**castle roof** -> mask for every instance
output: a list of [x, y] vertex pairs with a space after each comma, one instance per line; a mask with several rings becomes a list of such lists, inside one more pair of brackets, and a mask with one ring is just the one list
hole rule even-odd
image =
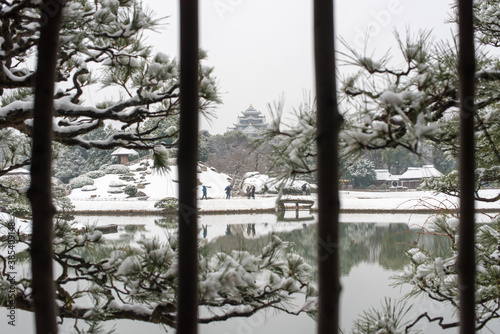
[[255, 115], [249, 115], [245, 116], [238, 116], [238, 120], [239, 122], [247, 120], [254, 120], [261, 121], [265, 120], [265, 116], [261, 115], [253, 116]]
[[243, 133], [248, 134], [254, 134], [259, 132], [259, 129], [258, 129], [252, 125], [250, 124], [249, 126], [245, 127], [242, 131]]
[[251, 112], [259, 112], [251, 105], [244, 111]]

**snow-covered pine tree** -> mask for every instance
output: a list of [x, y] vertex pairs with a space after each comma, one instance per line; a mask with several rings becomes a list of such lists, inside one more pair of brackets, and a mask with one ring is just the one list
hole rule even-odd
[[[341, 157], [343, 161], [360, 157], [364, 151], [401, 147], [418, 155], [424, 153], [422, 144], [432, 145], [443, 155], [452, 160], [457, 159], [459, 151], [459, 130], [460, 110], [458, 72], [458, 53], [457, 36], [452, 36], [450, 41], [434, 41], [431, 32], [421, 32], [413, 37], [408, 31], [406, 39], [396, 34], [399, 50], [388, 52], [382, 57], [376, 58], [363, 53], [344, 43], [347, 51], [339, 55], [340, 61], [354, 69], [348, 76], [339, 71], [341, 102], [344, 119], [344, 125], [340, 135]], [[497, 52], [487, 52], [500, 46], [497, 14], [500, 9], [500, 0], [474, 2], [477, 44], [476, 55], [476, 83], [474, 117], [469, 117], [475, 128], [476, 152], [476, 184], [475, 199], [494, 203], [499, 201], [500, 167], [500, 108], [500, 59]], [[294, 122], [283, 123], [283, 105], [281, 101], [270, 108], [273, 113], [270, 127], [263, 140], [274, 143], [274, 161], [287, 167], [282, 177], [293, 177], [298, 174], [314, 172], [315, 168], [304, 168], [306, 159], [315, 159], [316, 107], [312, 102], [301, 106]], [[482, 328], [489, 320], [498, 316], [497, 311], [500, 304], [495, 288], [497, 275], [490, 273], [498, 268], [498, 220], [491, 218], [492, 228], [480, 228], [477, 234], [479, 252], [477, 257], [485, 263], [478, 271], [479, 279], [475, 292], [480, 298], [475, 306], [478, 311], [477, 329]], [[445, 285], [440, 284], [445, 279], [454, 280], [456, 256], [444, 259], [434, 256], [428, 256], [425, 260], [411, 269], [413, 274], [403, 277], [405, 282], [415, 285], [415, 290], [432, 297], [440, 293], [442, 288], [451, 289], [447, 281]], [[404, 315], [407, 310], [404, 306], [387, 303], [385, 311], [367, 313], [364, 324], [368, 324], [368, 331], [361, 321], [360, 333], [377, 332], [387, 330], [385, 320], [390, 320], [391, 326], [396, 324], [394, 315]], [[430, 180], [424, 185], [429, 189], [460, 197], [457, 171], [441, 177]], [[457, 304], [458, 290], [455, 285], [442, 301]], [[440, 279], [418, 284], [422, 270], [426, 270]], [[392, 333], [408, 332], [411, 328], [392, 328]], [[441, 218], [445, 224], [453, 223], [453, 217], [447, 215]], [[497, 190], [486, 194], [479, 191], [487, 186]], [[435, 284], [429, 289], [425, 289], [425, 284]], [[447, 234], [454, 241], [455, 233]], [[458, 327], [457, 322], [448, 327]], [[422, 314], [418, 321], [428, 315]], [[485, 235], [492, 240], [485, 240]]]
[[[396, 39], [399, 46], [399, 58], [395, 59], [395, 53], [388, 54], [378, 59], [374, 59], [349, 48], [349, 52], [345, 54], [347, 63], [358, 68], [355, 73], [343, 78], [344, 109], [348, 125], [342, 135], [345, 152], [351, 154], [366, 150], [386, 148], [403, 147], [418, 155], [425, 153], [422, 149], [424, 144], [432, 145], [451, 160], [457, 159], [459, 150], [458, 135], [459, 106], [458, 93], [457, 50], [456, 41], [446, 42], [434, 42], [430, 32], [422, 32], [413, 38], [408, 32], [405, 41], [396, 33]], [[500, 76], [494, 77], [500, 63], [498, 56], [488, 53], [485, 45], [480, 45], [477, 50], [476, 95], [475, 126], [477, 145], [477, 167], [476, 172], [477, 190], [485, 186], [500, 185], [500, 155], [497, 150], [500, 143], [500, 129], [498, 120], [500, 116], [498, 89], [500, 85]], [[458, 179], [454, 177], [455, 171], [441, 179], [433, 179], [426, 183], [427, 188], [453, 195], [458, 195]], [[500, 199], [500, 194], [482, 198], [478, 191], [476, 198], [480, 200], [495, 201]]]
[[[416, 247], [412, 248], [406, 252], [409, 261], [404, 270], [393, 277], [395, 286], [410, 285], [411, 288], [406, 296], [426, 296], [433, 300], [445, 303], [458, 313], [459, 307], [459, 290], [457, 272], [458, 238], [458, 219], [442, 215], [433, 218], [419, 233], [423, 235], [435, 235], [439, 244], [448, 246], [440, 250], [433, 250], [422, 243], [418, 242]], [[476, 286], [476, 330], [486, 327], [489, 322], [499, 318], [498, 310], [500, 306], [500, 293], [498, 287], [500, 253], [498, 246], [500, 239], [500, 221], [497, 217], [488, 224], [484, 224], [476, 227], [476, 265], [477, 269]], [[423, 312], [406, 323], [406, 333], [417, 333], [417, 323], [426, 321], [439, 323], [442, 329], [458, 327], [458, 323], [454, 319], [450, 319], [440, 316], [433, 317], [429, 314]]]
[[[131, 246], [128, 240], [123, 241], [107, 239], [103, 233], [91, 226], [79, 230], [71, 221], [61, 219], [56, 221], [54, 229], [54, 254], [57, 276], [55, 280], [58, 311], [63, 321], [77, 320], [75, 328], [86, 331], [105, 320], [130, 319], [176, 327], [176, 298], [178, 287], [178, 241], [173, 230], [165, 231], [169, 238], [163, 243], [156, 238], [139, 241], [135, 246]], [[210, 250], [201, 240], [199, 247], [199, 305], [204, 311], [199, 323], [208, 323], [236, 317], [248, 317], [260, 310], [274, 310], [296, 315], [303, 313], [314, 316], [316, 308], [316, 290], [312, 279], [313, 269], [294, 249], [292, 244], [273, 235], [259, 251], [253, 252], [242, 250]], [[33, 305], [30, 273], [17, 275], [15, 285], [16, 289], [15, 304], [17, 309], [32, 311]], [[15, 233], [15, 239], [25, 251], [18, 253], [17, 260], [19, 264], [28, 259], [27, 253], [30, 249], [30, 242], [20, 227]], [[8, 301], [9, 288], [1, 288], [0, 301]], [[7, 276], [0, 276], [0, 287], [11, 286]], [[0, 246], [7, 246], [8, 240], [0, 242]], [[0, 260], [7, 261], [6, 257], [0, 256]], [[3, 225], [8, 226], [9, 221], [4, 221]], [[290, 307], [293, 299], [296, 306]], [[170, 227], [177, 225], [175, 221]]]
[[[161, 28], [162, 20], [154, 17], [153, 11], [143, 8], [142, 2], [133, 0], [83, 1], [72, 0], [67, 2], [64, 13], [56, 81], [56, 93], [54, 99], [54, 140], [66, 145], [78, 145], [87, 149], [93, 148], [110, 149], [120, 146], [138, 149], [150, 149], [160, 139], [171, 138], [169, 142], [163, 141], [163, 145], [171, 146], [178, 133], [176, 126], [165, 132], [155, 132], [160, 121], [166, 118], [177, 118], [179, 110], [179, 70], [178, 61], [163, 53], [156, 53], [152, 46], [144, 43], [145, 31]], [[19, 133], [30, 137], [32, 130], [34, 74], [33, 64], [39, 35], [40, 19], [42, 10], [32, 2], [13, 0], [0, 11], [1, 32], [0, 59], [3, 65], [0, 71], [0, 92], [2, 104], [0, 110], [0, 129], [14, 129]], [[200, 64], [200, 111], [207, 116], [213, 115], [212, 107], [219, 101], [216, 79], [213, 74], [213, 68]], [[107, 134], [105, 138], [94, 138], [91, 133], [103, 127], [111, 120], [118, 128], [116, 132]], [[29, 160], [23, 160], [15, 164], [29, 165]], [[206, 58], [206, 52], [200, 52], [200, 59]], [[147, 119], [153, 120], [144, 127]], [[7, 164], [3, 170], [13, 165]]]
[[347, 164], [347, 177], [351, 179], [356, 187], [366, 187], [373, 183], [376, 179], [376, 174], [374, 165], [372, 161], [365, 159], [359, 159]]
[[[355, 161], [367, 151], [374, 150], [403, 148], [419, 156], [429, 151], [428, 147], [432, 146], [450, 161], [457, 160], [459, 150], [458, 133], [459, 102], [458, 97], [457, 49], [454, 38], [451, 42], [433, 40], [430, 32], [422, 32], [413, 38], [409, 33], [405, 40], [396, 34], [399, 51], [388, 53], [379, 59], [369, 57], [346, 45], [349, 50], [338, 57], [353, 69], [353, 74], [341, 77], [341, 106], [343, 111], [344, 123], [340, 136], [342, 162]], [[500, 58], [493, 53], [489, 53], [485, 44], [477, 50], [476, 110], [475, 115], [477, 151], [476, 158], [477, 166], [476, 170], [477, 190], [500, 185], [500, 156], [498, 148], [500, 144], [500, 110], [498, 106], [500, 86]], [[292, 177], [298, 174], [315, 172], [314, 164], [306, 162], [315, 160], [316, 108], [313, 102], [306, 102], [294, 112], [295, 120], [284, 123], [283, 118], [284, 107], [282, 100], [269, 108], [272, 113], [271, 125], [262, 141], [273, 143], [274, 163], [284, 166], [283, 177]], [[452, 172], [444, 177], [430, 179], [425, 183], [426, 188], [455, 196], [459, 196], [456, 172]], [[476, 199], [490, 202], [500, 200], [500, 194], [482, 196], [480, 192], [476, 192]], [[497, 0], [493, 6], [500, 6]]]

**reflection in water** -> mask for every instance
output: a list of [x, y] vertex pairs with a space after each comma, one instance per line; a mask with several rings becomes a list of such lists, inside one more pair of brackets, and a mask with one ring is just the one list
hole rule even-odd
[[[407, 260], [404, 251], [416, 245], [421, 245], [428, 249], [445, 253], [448, 247], [446, 238], [418, 234], [415, 229], [409, 229], [408, 217], [392, 223], [385, 223], [393, 217], [389, 215], [380, 215], [379, 221], [384, 223], [361, 223], [367, 219], [360, 218], [359, 222], [340, 223], [341, 270], [344, 288], [342, 292], [342, 327], [348, 330], [353, 319], [369, 305], [378, 306], [385, 295], [402, 296], [402, 291], [395, 292], [388, 287], [391, 282], [388, 277], [404, 267]], [[297, 217], [295, 212], [293, 216], [265, 214], [245, 215], [200, 216], [199, 237], [202, 242], [204, 254], [213, 254], [220, 251], [243, 250], [256, 255], [268, 243], [274, 234], [291, 243], [295, 251], [305, 259], [314, 269], [316, 276], [316, 242], [317, 236], [316, 217], [309, 214]], [[118, 234], [114, 239], [122, 247], [156, 236], [162, 238], [176, 233], [177, 216], [165, 216], [163, 217], [135, 217], [135, 224], [145, 226], [145, 230], [119, 229]], [[284, 314], [258, 314], [254, 315], [266, 318], [258, 328], [249, 327], [256, 333], [275, 333], [276, 331], [292, 333], [315, 332], [315, 323], [306, 316], [296, 317]], [[232, 319], [224, 322], [200, 326], [200, 333], [234, 333], [248, 324], [246, 319]], [[369, 297], [365, 290], [364, 295], [359, 295], [361, 286], [368, 288], [373, 295]], [[125, 217], [122, 224], [130, 224], [134, 217]], [[107, 217], [115, 223], [123, 218]], [[106, 224], [106, 217], [99, 217], [102, 224]], [[121, 328], [119, 333], [129, 333]], [[358, 275], [364, 281], [357, 281]], [[150, 331], [150, 334], [161, 332]], [[353, 217], [348, 218], [353, 221]]]
[[[271, 236], [275, 234], [284, 240], [291, 242], [298, 253], [314, 268], [317, 260], [315, 240], [317, 236], [316, 217], [308, 214], [302, 217], [287, 216], [282, 212], [277, 215], [268, 214], [264, 215], [244, 215], [200, 216], [200, 238], [207, 241], [205, 246], [208, 251], [216, 252], [221, 250], [228, 251], [236, 249], [243, 249], [255, 253], [270, 241]], [[364, 263], [376, 264], [387, 270], [402, 270], [407, 260], [404, 251], [416, 245], [420, 245], [424, 248], [439, 253], [443, 257], [447, 255], [449, 243], [448, 239], [436, 236], [419, 234], [416, 229], [410, 229], [406, 223], [340, 223], [341, 276], [348, 276], [354, 266]], [[144, 217], [136, 217], [136, 221], [141, 224], [128, 224], [120, 225], [118, 229], [119, 239], [125, 242], [137, 241], [150, 238], [153, 233], [158, 237], [159, 232], [152, 228], [151, 224], [144, 224]], [[176, 233], [177, 223], [177, 216], [170, 215], [154, 219], [154, 225], [164, 231], [159, 236]], [[113, 223], [118, 220], [114, 216]]]
[[226, 236], [232, 236], [233, 234], [231, 230], [231, 225], [228, 224], [226, 227], [226, 233], [225, 231]]
[[[407, 262], [405, 251], [416, 245], [423, 245], [425, 249], [432, 250], [445, 256], [449, 248], [449, 242], [447, 238], [437, 236], [420, 234], [415, 230], [410, 229], [407, 224], [396, 223], [390, 224], [360, 223], [341, 223], [340, 228], [341, 270], [342, 276], [347, 276], [353, 267], [362, 263], [378, 264], [383, 268], [389, 270], [401, 270]], [[226, 224], [224, 234], [218, 232], [220, 225], [216, 224], [202, 224], [200, 237], [208, 240], [206, 247], [211, 251], [242, 249], [255, 253], [261, 250], [263, 246], [269, 242], [271, 235], [277, 235], [282, 239], [292, 243], [294, 248], [311, 266], [315, 267], [317, 259], [315, 242], [317, 235], [316, 223], [304, 223], [300, 219], [297, 223], [290, 220], [286, 223], [278, 223]], [[213, 231], [213, 235], [208, 234], [208, 227]]]
[[255, 224], [248, 224], [247, 229], [247, 236], [250, 237], [255, 237]]

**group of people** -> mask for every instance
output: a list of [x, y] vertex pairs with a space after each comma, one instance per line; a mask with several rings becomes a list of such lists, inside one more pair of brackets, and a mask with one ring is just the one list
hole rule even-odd
[[[255, 185], [247, 185], [246, 190], [246, 195], [249, 200], [251, 198], [255, 199], [255, 192], [256, 190]], [[309, 195], [310, 193], [310, 189], [307, 183], [304, 183], [301, 188], [303, 196], [304, 195]], [[226, 194], [226, 199], [230, 199], [231, 197], [231, 193], [233, 186], [230, 184], [224, 189]], [[202, 194], [203, 194], [201, 199], [208, 199], [207, 194], [207, 188], [204, 184], [202, 187]]]
[[[254, 185], [250, 186], [249, 184], [246, 189], [246, 194], [247, 198], [251, 198], [255, 199], [255, 187]], [[226, 194], [226, 199], [230, 199], [231, 197], [231, 191], [233, 186], [230, 184], [224, 189]], [[208, 199], [207, 192], [207, 186], [203, 185], [202, 188], [202, 200], [204, 199]]]
[[254, 199], [255, 199], [255, 185], [250, 186], [249, 184], [246, 189], [246, 195], [249, 200], [250, 198], [250, 197]]

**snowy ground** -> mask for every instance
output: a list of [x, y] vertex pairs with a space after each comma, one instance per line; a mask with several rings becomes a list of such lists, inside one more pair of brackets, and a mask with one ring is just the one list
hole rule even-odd
[[[149, 169], [145, 172], [135, 172], [139, 165], [131, 165], [130, 169], [135, 176], [136, 182], [123, 182], [127, 184], [145, 183], [144, 189], [138, 189], [147, 195], [147, 199], [130, 198], [125, 194], [112, 194], [107, 192], [111, 183], [119, 180], [119, 175], [109, 174], [94, 180], [94, 185], [97, 189], [93, 191], [84, 191], [75, 188], [68, 197], [72, 200], [77, 212], [117, 211], [158, 212], [154, 207], [155, 202], [166, 197], [178, 197], [177, 166], [172, 166], [168, 173], [160, 174]], [[377, 210], [381, 211], [396, 210], [419, 210], [439, 207], [456, 208], [458, 202], [457, 198], [438, 195], [428, 191], [382, 192], [340, 191], [341, 210]], [[224, 188], [229, 184], [230, 180], [226, 174], [219, 173], [209, 168], [204, 168], [198, 175], [200, 183], [197, 190], [198, 198], [202, 197], [201, 186], [206, 185], [208, 189], [208, 200], [198, 200], [198, 207], [201, 212], [217, 212], [221, 213], [235, 211], [270, 211], [275, 209], [277, 196], [256, 194], [256, 199], [250, 199], [236, 195], [234, 191], [231, 199], [225, 199]], [[500, 209], [498, 203], [483, 203], [477, 202], [477, 208]], [[315, 200], [313, 209], [317, 207], [316, 196], [315, 194], [308, 196], [298, 196], [298, 198], [311, 199]], [[497, 194], [499, 190], [485, 190], [484, 194], [491, 196]]]
[[[424, 201], [432, 206], [445, 205], [449, 208], [454, 208], [457, 200], [452, 198], [448, 199], [444, 196], [434, 196], [429, 192], [393, 193], [351, 192], [341, 192], [340, 196], [341, 210], [360, 210], [387, 211], [391, 210], [400, 211], [429, 209], [431, 206], [424, 205]], [[255, 199], [248, 199], [245, 197], [232, 197], [231, 199], [211, 198], [198, 201], [198, 209], [202, 212], [217, 212], [246, 211], [267, 211], [275, 209], [277, 196], [261, 196], [257, 195]], [[116, 211], [159, 212], [154, 207], [155, 200], [141, 200], [125, 198], [99, 198], [97, 199], [72, 199], [75, 206], [75, 211], [80, 212]], [[478, 208], [496, 208], [500, 210], [497, 203], [478, 203]], [[304, 199], [312, 199], [316, 201], [316, 196], [313, 195], [309, 196], [298, 196]], [[312, 208], [317, 208], [316, 202]]]

